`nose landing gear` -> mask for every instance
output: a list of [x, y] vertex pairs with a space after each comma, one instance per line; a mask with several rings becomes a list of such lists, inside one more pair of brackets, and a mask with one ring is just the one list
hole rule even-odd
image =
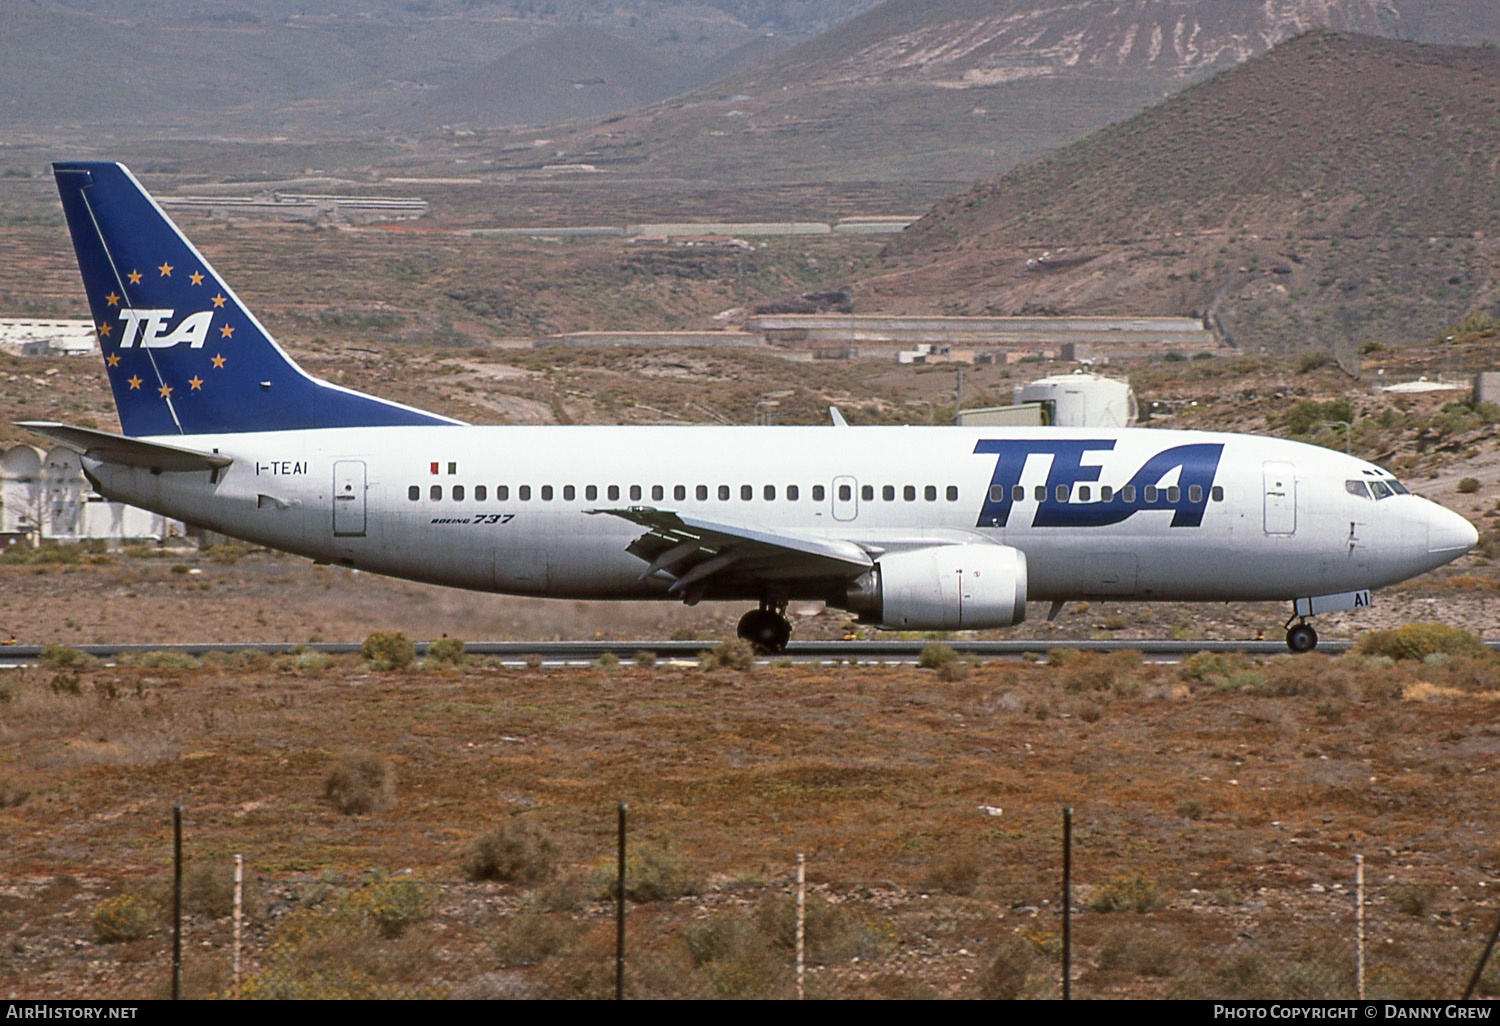
[[[1318, 639], [1317, 634], [1313, 627], [1302, 618], [1295, 616], [1287, 621], [1286, 642], [1289, 649], [1294, 653], [1303, 653], [1311, 651], [1316, 647]], [[1292, 618], [1297, 620], [1296, 626], [1292, 626]]]
[[737, 635], [751, 644], [761, 655], [775, 655], [784, 651], [791, 635], [791, 626], [784, 615], [786, 604], [763, 601], [759, 609], [748, 611], [740, 620], [737, 626]]

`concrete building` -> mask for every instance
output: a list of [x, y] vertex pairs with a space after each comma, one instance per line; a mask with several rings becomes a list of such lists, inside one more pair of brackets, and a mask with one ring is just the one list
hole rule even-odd
[[56, 319], [45, 320], [33, 319], [0, 319], [0, 346], [24, 356], [88, 355], [98, 350], [92, 322], [88, 320]]
[[46, 452], [25, 444], [12, 446], [0, 455], [0, 545], [22, 542], [103, 540], [108, 542], [157, 541], [186, 535], [182, 522], [121, 503], [107, 501], [92, 490], [82, 472], [78, 454], [62, 446]]

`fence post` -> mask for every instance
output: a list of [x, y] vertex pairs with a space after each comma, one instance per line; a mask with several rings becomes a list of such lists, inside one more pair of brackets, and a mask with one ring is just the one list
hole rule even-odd
[[625, 946], [626, 841], [626, 824], [627, 804], [621, 801], [618, 806], [617, 894], [617, 911], [616, 1000], [624, 1000]]
[[1496, 923], [1464, 994], [1463, 1000], [1471, 1000], [1477, 988], [1489, 958], [1497, 942], [1500, 938], [1500, 918], [1497, 918]]
[[797, 1000], [803, 1000], [804, 994], [805, 950], [804, 946], [805, 930], [805, 856], [798, 852], [796, 866], [796, 917], [795, 936], [796, 958], [796, 982]]
[[232, 963], [233, 985], [232, 991], [234, 999], [239, 1000], [241, 993], [243, 911], [243, 856], [237, 853], [234, 857], [233, 934]]
[[1062, 922], [1062, 1000], [1071, 1000], [1071, 863], [1072, 807], [1065, 807], [1063, 811], [1063, 899]]
[[1365, 1001], [1365, 904], [1364, 855], [1355, 854], [1356, 880], [1356, 928], [1357, 932], [1356, 945], [1356, 980], [1358, 1000]]
[[173, 944], [171, 990], [171, 1000], [180, 1000], [181, 992], [182, 945], [182, 885], [183, 881], [182, 860], [182, 821], [183, 805], [173, 805], [173, 826], [174, 842], [173, 847], [174, 877], [172, 910], [173, 924]]

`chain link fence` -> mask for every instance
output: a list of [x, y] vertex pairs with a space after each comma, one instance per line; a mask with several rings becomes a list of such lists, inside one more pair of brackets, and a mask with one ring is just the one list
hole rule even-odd
[[[181, 992], [188, 998], [613, 999], [617, 965], [613, 862], [602, 857], [598, 867], [542, 873], [530, 883], [421, 879], [409, 873], [259, 879], [248, 871], [236, 930], [232, 860], [199, 861], [185, 867]], [[645, 845], [628, 868], [624, 998], [1056, 998], [1062, 996], [1063, 934], [1060, 891], [1028, 901], [967, 888], [967, 894], [809, 885], [803, 896], [802, 973], [798, 971], [796, 886], [790, 866], [755, 876], [691, 881]], [[1351, 860], [1348, 879], [1217, 891], [1171, 890], [1143, 877], [1115, 877], [1091, 858], [1084, 873], [1077, 870], [1070, 929], [1071, 996], [1083, 998], [1296, 999], [1454, 999], [1462, 995], [1500, 911], [1500, 901], [1389, 872], [1365, 889], [1362, 924]], [[112, 901], [117, 919], [131, 911], [125, 895], [93, 903], [95, 936], [162, 978], [157, 995], [170, 995], [170, 929], [106, 939], [99, 924]], [[1477, 996], [1500, 995], [1500, 967], [1489, 965]], [[169, 898], [134, 896], [170, 909]]]

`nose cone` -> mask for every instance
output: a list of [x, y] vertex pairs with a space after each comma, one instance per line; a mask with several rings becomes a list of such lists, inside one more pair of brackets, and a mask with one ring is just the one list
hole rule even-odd
[[1456, 513], [1441, 506], [1433, 505], [1427, 513], [1428, 550], [1430, 554], [1444, 556], [1448, 560], [1455, 559], [1471, 550], [1478, 542], [1478, 532], [1468, 520]]

